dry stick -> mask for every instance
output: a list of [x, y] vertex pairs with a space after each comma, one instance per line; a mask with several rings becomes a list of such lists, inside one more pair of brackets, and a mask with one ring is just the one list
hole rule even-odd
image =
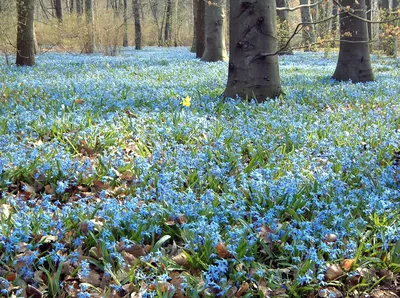
[[301, 8], [306, 7], [312, 7], [317, 5], [323, 2], [322, 0], [321, 0], [317, 2], [312, 4], [305, 4], [294, 7], [293, 8], [289, 7], [277, 7], [276, 10], [281, 11], [294, 11]]
[[[335, 4], [337, 4], [342, 10], [341, 12], [337, 14], [316, 22], [305, 22], [297, 24], [297, 25], [293, 33], [289, 38], [285, 44], [274, 53], [263, 53], [259, 54], [254, 58], [273, 56], [278, 54], [281, 52], [286, 49], [292, 39], [303, 30], [304, 27], [308, 25], [313, 25], [322, 23], [328, 21], [341, 15], [346, 13], [350, 16], [354, 17], [362, 21], [369, 23], [377, 23], [375, 24], [388, 23], [393, 22], [397, 20], [400, 20], [400, 16], [386, 21], [371, 21], [367, 19], [357, 16], [350, 12], [344, 7], [339, 4], [336, 0], [333, 0]], [[364, 43], [371, 42], [371, 40], [365, 41], [351, 41], [341, 40], [341, 42], [354, 43]], [[304, 45], [303, 47], [298, 47], [294, 49], [297, 49], [304, 48]], [[312, 43], [315, 44], [321, 44], [319, 43]], [[255, 59], [253, 58], [252, 62]]]
[[339, 8], [340, 9], [349, 14], [349, 16], [351, 16], [364, 22], [374, 24], [380, 24], [393, 22], [397, 20], [400, 20], [400, 16], [388, 20], [382, 21], [374, 21], [363, 18], [354, 14], [353, 12], [356, 11], [361, 11], [364, 9], [359, 9], [357, 10], [353, 9], [349, 9], [343, 6], [336, 0], [332, 0]]

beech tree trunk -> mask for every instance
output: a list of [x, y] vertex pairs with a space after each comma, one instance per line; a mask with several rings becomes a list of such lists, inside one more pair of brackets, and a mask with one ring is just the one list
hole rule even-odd
[[[279, 25], [280, 31], [278, 35], [279, 37], [278, 49], [284, 46], [287, 42], [290, 36], [289, 25], [288, 11], [286, 10], [277, 10], [277, 14], [279, 19], [280, 24]], [[278, 54], [283, 55], [292, 55], [293, 53], [289, 42], [289, 44]], [[279, 7], [288, 7], [288, 5], [287, 0], [276, 0], [276, 6]]]
[[78, 16], [82, 16], [83, 12], [83, 5], [82, 1], [84, 0], [76, 0], [76, 8], [77, 14]]
[[62, 24], [63, 18], [62, 1], [60, 0], [55, 0], [54, 5], [55, 3], [55, 10], [56, 16], [60, 24], [61, 22]]
[[275, 0], [267, 0], [263, 1], [253, 0], [230, 0], [230, 54], [228, 80], [224, 96], [234, 98], [238, 96], [244, 99], [256, 99], [259, 103], [269, 98], [276, 98], [282, 93], [279, 74], [278, 59], [278, 55], [270, 55], [276, 52], [277, 48], [276, 27], [276, 7]]
[[34, 0], [18, 0], [17, 3], [18, 25], [17, 34], [17, 45], [16, 64], [20, 66], [31, 66], [35, 65], [36, 61], [35, 56], [35, 49], [34, 26]]
[[196, 53], [196, 44], [197, 26], [197, 12], [198, 2], [197, 0], [193, 0], [193, 40], [192, 44], [191, 51], [192, 52]]
[[224, 25], [225, 21], [224, 10], [224, 0], [213, 0], [212, 4], [208, 3], [206, 6], [205, 14], [206, 42], [205, 49], [201, 60], [210, 62], [221, 61], [228, 61], [225, 43], [225, 36]]
[[127, 11], [128, 7], [127, 0], [123, 0], [123, 12], [124, 24], [123, 41], [123, 47], [128, 47], [128, 18]]
[[205, 48], [205, 10], [206, 0], [197, 0], [197, 15], [196, 32], [196, 57], [200, 59], [203, 55]]
[[141, 28], [140, 9], [140, 5], [139, 0], [132, 0], [133, 11], [134, 15], [135, 25], [135, 48], [138, 50], [142, 49], [142, 37]]
[[93, 5], [92, 0], [85, 0], [86, 21], [87, 23], [89, 35], [88, 37], [86, 49], [86, 53], [89, 54], [94, 53], [94, 46], [95, 42], [94, 31], [94, 22]]
[[[315, 34], [314, 25], [310, 24], [306, 25], [304, 29], [302, 30], [303, 34], [302, 34], [304, 46], [305, 46], [305, 51], [311, 51], [312, 49], [312, 44], [315, 43]], [[301, 19], [302, 23], [308, 23], [312, 22], [311, 12], [310, 11], [310, 7], [301, 7], [300, 12], [301, 10]], [[309, 0], [300, 0], [300, 5], [310, 5]]]
[[167, 0], [166, 5], [166, 19], [164, 31], [164, 39], [168, 46], [170, 45], [171, 32], [172, 24], [172, 0]]
[[[333, 78], [340, 81], [346, 81], [350, 80], [354, 83], [361, 82], [373, 81], [374, 77], [371, 65], [369, 48], [368, 31], [366, 22], [346, 14], [342, 14], [340, 17], [340, 47], [339, 56], [336, 69], [333, 75]], [[348, 7], [353, 10], [355, 15], [365, 19], [366, 17], [365, 4], [365, 0], [358, 0], [358, 2], [354, 2], [354, 0], [340, 0], [341, 6]]]
[[70, 0], [69, 13], [72, 14], [73, 14], [74, 10], [74, 5], [75, 1], [74, 0]]

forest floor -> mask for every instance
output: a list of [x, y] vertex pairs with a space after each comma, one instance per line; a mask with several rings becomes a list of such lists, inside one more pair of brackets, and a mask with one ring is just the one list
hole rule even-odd
[[213, 297], [399, 297], [400, 290], [400, 59], [372, 58], [377, 81], [364, 84], [339, 83], [329, 80], [335, 68], [336, 57], [323, 59], [323, 53], [300, 53], [279, 58], [284, 97], [258, 104], [220, 98], [227, 78], [227, 63], [203, 63], [186, 49], [148, 48], [142, 51], [124, 51], [123, 55], [111, 57], [49, 53], [38, 56], [37, 65], [31, 68], [8, 67], [0, 56], [0, 292], [7, 297]]

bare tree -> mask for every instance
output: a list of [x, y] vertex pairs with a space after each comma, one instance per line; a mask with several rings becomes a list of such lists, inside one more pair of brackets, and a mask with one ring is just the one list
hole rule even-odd
[[128, 7], [127, 0], [123, 0], [123, 5], [124, 9], [123, 12], [124, 24], [123, 41], [123, 47], [128, 47], [128, 11], [127, 13]]
[[16, 64], [20, 66], [32, 66], [36, 64], [35, 51], [34, 24], [34, 0], [17, 0], [18, 27], [17, 32], [17, 47]]
[[224, 26], [225, 20], [224, 9], [225, 5], [223, 0], [213, 0], [213, 2], [209, 2], [206, 4], [205, 17], [205, 32], [206, 40], [204, 53], [201, 59], [204, 61], [227, 61], [228, 57], [226, 52], [225, 41], [225, 36]]
[[230, 0], [230, 53], [228, 79], [227, 85], [224, 94], [225, 96], [235, 98], [237, 95], [245, 99], [255, 98], [259, 103], [269, 98], [274, 98], [280, 95], [282, 91], [280, 82], [278, 62], [278, 57], [276, 54], [270, 55], [267, 54], [277, 52], [276, 25], [276, 7], [275, 0], [256, 1], [236, 0]]
[[86, 45], [85, 52], [89, 54], [94, 53], [95, 42], [94, 29], [94, 19], [93, 8], [93, 4], [92, 0], [85, 0], [86, 24], [87, 22], [88, 30], [88, 39]]
[[370, 58], [368, 32], [367, 23], [364, 21], [366, 17], [365, 0], [359, 0], [356, 2], [353, 0], [340, 0], [340, 10], [347, 12], [340, 15], [340, 47], [339, 56], [336, 69], [333, 75], [334, 79], [342, 81], [362, 82], [373, 81], [374, 79]]
[[197, 0], [197, 13], [196, 34], [196, 57], [201, 58], [203, 55], [205, 48], [205, 7], [206, 1], [204, 0]]
[[132, 0], [133, 11], [134, 15], [135, 23], [135, 48], [138, 50], [142, 49], [142, 37], [141, 28], [140, 9], [140, 5], [139, 1], [141, 0]]

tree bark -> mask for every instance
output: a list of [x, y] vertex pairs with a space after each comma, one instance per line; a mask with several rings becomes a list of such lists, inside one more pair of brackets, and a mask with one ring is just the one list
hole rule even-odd
[[282, 94], [279, 74], [278, 55], [268, 55], [275, 53], [277, 49], [276, 28], [276, 7], [275, 0], [267, 0], [263, 1], [253, 0], [230, 0], [230, 54], [228, 80], [224, 96], [234, 98], [238, 96], [244, 99], [248, 99], [255, 98], [259, 103], [269, 98], [274, 98]]
[[[279, 27], [280, 31], [278, 34], [279, 38], [278, 47], [280, 48], [284, 46], [287, 42], [290, 36], [289, 25], [288, 11], [286, 10], [278, 10], [277, 13], [279, 20], [280, 23], [278, 27]], [[278, 54], [283, 55], [292, 55], [293, 53], [289, 42], [289, 44]], [[276, 0], [276, 6], [279, 7], [288, 7], [288, 4], [287, 0]]]
[[88, 28], [88, 38], [87, 42], [86, 51], [84, 51], [88, 54], [94, 53], [95, 38], [94, 35], [94, 19], [93, 8], [93, 4], [92, 0], [85, 0], [86, 21]]
[[337, 21], [338, 17], [337, 16], [338, 12], [338, 8], [336, 4], [333, 4], [332, 9], [332, 16], [335, 16], [330, 22], [331, 43], [331, 47], [335, 47], [336, 45], [336, 41], [335, 41], [337, 33], [337, 29], [338, 29], [337, 25]]
[[228, 61], [228, 58], [226, 50], [224, 34], [224, 25], [225, 21], [224, 10], [224, 0], [214, 0], [210, 5], [210, 1], [206, 6], [205, 14], [206, 42], [205, 49], [201, 60], [210, 62], [221, 61]]
[[166, 3], [166, 19], [164, 31], [164, 39], [168, 46], [170, 45], [171, 32], [172, 24], [172, 0], [167, 0]]
[[54, 5], [55, 3], [55, 10], [56, 16], [60, 24], [61, 22], [62, 24], [63, 18], [62, 1], [60, 0], [55, 0]]
[[197, 14], [198, 0], [193, 0], [193, 41], [191, 49], [191, 53], [192, 52], [196, 53], [196, 46], [197, 24]]
[[[315, 34], [314, 25], [310, 24], [311, 25], [306, 25], [302, 32], [303, 42], [305, 47], [305, 51], [311, 51], [312, 49], [312, 44], [315, 43]], [[305, 7], [301, 7], [300, 12], [301, 10], [301, 21], [304, 23], [308, 23], [312, 22], [310, 7], [304, 6]], [[300, 0], [300, 5], [310, 5], [309, 0]]]
[[75, 2], [74, 0], [70, 0], [69, 10], [70, 14], [73, 14], [74, 10]]
[[203, 55], [205, 48], [205, 10], [206, 0], [196, 0], [198, 1], [197, 6], [197, 10], [196, 39], [196, 57], [200, 59]]
[[128, 7], [127, 0], [123, 0], [123, 12], [124, 24], [123, 41], [123, 47], [128, 47], [128, 18], [127, 11]]
[[34, 22], [34, 0], [18, 0], [17, 3], [18, 25], [17, 34], [17, 47], [16, 64], [20, 66], [32, 66], [36, 64], [35, 53]]
[[82, 16], [83, 12], [83, 5], [82, 1], [84, 0], [76, 0], [76, 8], [77, 14], [78, 16]]
[[135, 48], [138, 50], [142, 49], [142, 41], [141, 26], [140, 9], [140, 5], [139, 0], [132, 0], [133, 10], [135, 22]]
[[[350, 80], [354, 83], [361, 82], [373, 81], [374, 77], [371, 65], [369, 47], [368, 33], [367, 24], [363, 21], [347, 14], [342, 14], [340, 17], [340, 47], [339, 56], [336, 69], [333, 75], [333, 78], [340, 81], [346, 81]], [[358, 2], [354, 2], [354, 0], [341, 0], [340, 2], [343, 7], [348, 7], [352, 10], [354, 10], [354, 14], [362, 18], [366, 19], [365, 0], [358, 0]]]

